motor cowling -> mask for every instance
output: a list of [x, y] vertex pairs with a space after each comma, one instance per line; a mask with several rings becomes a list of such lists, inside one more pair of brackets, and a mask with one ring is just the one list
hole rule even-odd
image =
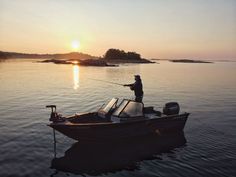
[[170, 115], [179, 114], [180, 110], [180, 107], [178, 103], [176, 102], [169, 102], [167, 103], [166, 103], [163, 109], [163, 113], [167, 115]]

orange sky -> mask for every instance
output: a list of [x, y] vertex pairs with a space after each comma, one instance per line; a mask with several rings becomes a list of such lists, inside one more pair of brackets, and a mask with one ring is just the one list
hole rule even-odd
[[[236, 59], [236, 1], [232, 0], [180, 0], [176, 1], [166, 0], [127, 1], [123, 0], [118, 1], [112, 0], [83, 0], [79, 1], [55, 0], [42, 0], [38, 1], [34, 0], [0, 0], [0, 50], [31, 53], [61, 53], [73, 51], [78, 51], [94, 55], [101, 56], [110, 48], [118, 48], [127, 51], [135, 51], [147, 58], [170, 58], [215, 59]], [[76, 48], [75, 40], [79, 44]]]

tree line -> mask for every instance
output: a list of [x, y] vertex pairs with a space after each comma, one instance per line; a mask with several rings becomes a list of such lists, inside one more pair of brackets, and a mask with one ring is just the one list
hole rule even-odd
[[141, 60], [141, 55], [135, 52], [125, 52], [124, 50], [114, 49], [111, 49], [107, 50], [107, 51], [104, 56], [104, 59], [111, 60]]

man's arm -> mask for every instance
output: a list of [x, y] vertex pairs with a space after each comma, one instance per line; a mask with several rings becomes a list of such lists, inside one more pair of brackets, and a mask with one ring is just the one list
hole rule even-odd
[[126, 86], [130, 87], [134, 85], [135, 84], [125, 84], [122, 86]]

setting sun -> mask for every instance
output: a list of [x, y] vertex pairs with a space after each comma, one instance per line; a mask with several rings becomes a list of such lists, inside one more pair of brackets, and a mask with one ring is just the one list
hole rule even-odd
[[78, 40], [74, 40], [73, 42], [72, 40], [71, 46], [73, 50], [78, 50], [80, 47], [80, 42]]

